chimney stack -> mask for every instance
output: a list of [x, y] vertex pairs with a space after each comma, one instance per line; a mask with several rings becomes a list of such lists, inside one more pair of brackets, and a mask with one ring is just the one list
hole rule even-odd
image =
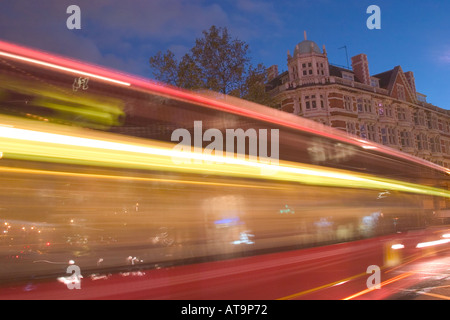
[[415, 95], [416, 95], [416, 91], [415, 80], [414, 75], [412, 71], [409, 71], [405, 73], [404, 74], [414, 94]]
[[278, 76], [278, 66], [276, 65], [272, 65], [267, 69], [267, 73], [268, 81], [270, 81], [272, 80]]
[[364, 54], [360, 54], [351, 58], [352, 62], [352, 68], [357, 79], [361, 82], [368, 85], [371, 85], [371, 82], [369, 70], [367, 56]]

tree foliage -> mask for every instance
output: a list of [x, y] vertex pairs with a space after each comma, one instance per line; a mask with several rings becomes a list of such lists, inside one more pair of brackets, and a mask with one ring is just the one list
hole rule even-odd
[[250, 61], [248, 44], [236, 38], [232, 38], [228, 32], [227, 28], [219, 28], [213, 26], [208, 30], [203, 31], [201, 38], [196, 39], [194, 47], [182, 57], [181, 61], [177, 61], [173, 52], [167, 49], [166, 53], [159, 52], [154, 56], [150, 58], [150, 65], [154, 76], [156, 80], [183, 88], [193, 90], [206, 89], [235, 96], [255, 102], [271, 106], [272, 102], [269, 96], [265, 91], [266, 75], [266, 69], [261, 63], [255, 67], [251, 65]]

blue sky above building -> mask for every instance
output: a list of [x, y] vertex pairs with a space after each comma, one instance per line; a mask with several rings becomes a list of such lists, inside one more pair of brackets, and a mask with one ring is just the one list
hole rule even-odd
[[[374, 75], [401, 65], [403, 71], [414, 71], [417, 91], [429, 96], [427, 101], [445, 109], [450, 109], [450, 92], [447, 76], [450, 72], [450, 1], [444, 0], [423, 1], [417, 0], [300, 0], [292, 1], [224, 0], [218, 1], [188, 0], [92, 0], [1, 0], [0, 5], [0, 39], [67, 56], [150, 78], [151, 74], [148, 59], [159, 51], [172, 50], [179, 58], [193, 46], [196, 38], [212, 25], [227, 27], [231, 35], [248, 43], [253, 64], [262, 63], [267, 67], [276, 64], [280, 72], [287, 69], [287, 50], [294, 51], [295, 45], [303, 40], [303, 31], [307, 31], [308, 39], [317, 43], [320, 48], [325, 44], [330, 63], [347, 66], [345, 50], [339, 48], [347, 46], [349, 58], [364, 52], [368, 57], [370, 73]], [[69, 30], [66, 26], [67, 15], [66, 10], [70, 4], [77, 4], [81, 10], [81, 30]], [[381, 30], [369, 30], [365, 24], [370, 15], [365, 12], [370, 5], [378, 5], [381, 10]]]

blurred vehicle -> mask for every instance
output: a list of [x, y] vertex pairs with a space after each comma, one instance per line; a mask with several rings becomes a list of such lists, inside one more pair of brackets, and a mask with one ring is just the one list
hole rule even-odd
[[[69, 261], [79, 267], [84, 277], [142, 271], [267, 254], [356, 241], [422, 229], [436, 222], [449, 206], [449, 170], [426, 161], [301, 118], [297, 116], [214, 93], [193, 93], [7, 43], [0, 42], [0, 282], [5, 286], [41, 281], [53, 281], [65, 275]], [[245, 155], [239, 159], [237, 145], [230, 160], [217, 150], [207, 155], [203, 152], [211, 143], [203, 134], [212, 128], [227, 138], [227, 130], [277, 130], [280, 137], [266, 136], [266, 146], [279, 145], [277, 163], [249, 160], [250, 139], [246, 140]], [[193, 139], [182, 153], [177, 152], [173, 132], [178, 129], [187, 130]], [[202, 123], [201, 141], [195, 138], [198, 134], [195, 123]]]

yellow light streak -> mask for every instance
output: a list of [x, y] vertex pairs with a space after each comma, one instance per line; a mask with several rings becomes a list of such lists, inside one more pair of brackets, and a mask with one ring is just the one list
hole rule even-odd
[[[84, 165], [151, 170], [168, 171], [226, 176], [302, 183], [312, 185], [385, 190], [395, 190], [405, 192], [445, 197], [450, 198], [450, 192], [446, 190], [389, 179], [346, 171], [304, 164], [281, 161], [278, 165], [229, 157], [221, 157], [199, 153], [173, 150], [173, 144], [133, 138], [87, 130], [76, 130], [71, 128], [48, 124], [38, 126], [25, 121], [19, 123], [16, 118], [13, 123], [9, 117], [0, 118], [0, 123], [6, 123], [0, 126], [0, 148], [4, 159], [15, 159]], [[172, 159], [184, 159], [191, 163], [176, 164]]]
[[[413, 272], [407, 272], [385, 281], [380, 284], [381, 287], [408, 277], [416, 273]], [[368, 293], [374, 291], [378, 290], [379, 289], [372, 288], [368, 288], [345, 298], [341, 300], [350, 300], [356, 298], [360, 296]]]
[[430, 296], [436, 298], [444, 300], [450, 300], [450, 297], [448, 296], [438, 294], [422, 291], [418, 292], [421, 294]]
[[41, 175], [66, 176], [77, 178], [102, 179], [119, 180], [149, 182], [156, 182], [180, 184], [197, 185], [202, 185], [224, 187], [252, 188], [261, 189], [283, 190], [288, 189], [283, 187], [276, 187], [257, 184], [245, 184], [233, 183], [213, 182], [199, 181], [176, 179], [150, 178], [144, 177], [124, 176], [101, 174], [80, 173], [72, 172], [67, 172], [47, 170], [43, 170], [20, 168], [0, 167], [0, 172], [9, 173], [13, 173]]
[[304, 295], [317, 291], [331, 287], [343, 284], [351, 280], [353, 280], [363, 276], [364, 276], [368, 275], [365, 273], [361, 273], [356, 275], [340, 280], [330, 283], [317, 287], [300, 292], [287, 296], [280, 298], [276, 299], [279, 300], [290, 300], [298, 297]]

